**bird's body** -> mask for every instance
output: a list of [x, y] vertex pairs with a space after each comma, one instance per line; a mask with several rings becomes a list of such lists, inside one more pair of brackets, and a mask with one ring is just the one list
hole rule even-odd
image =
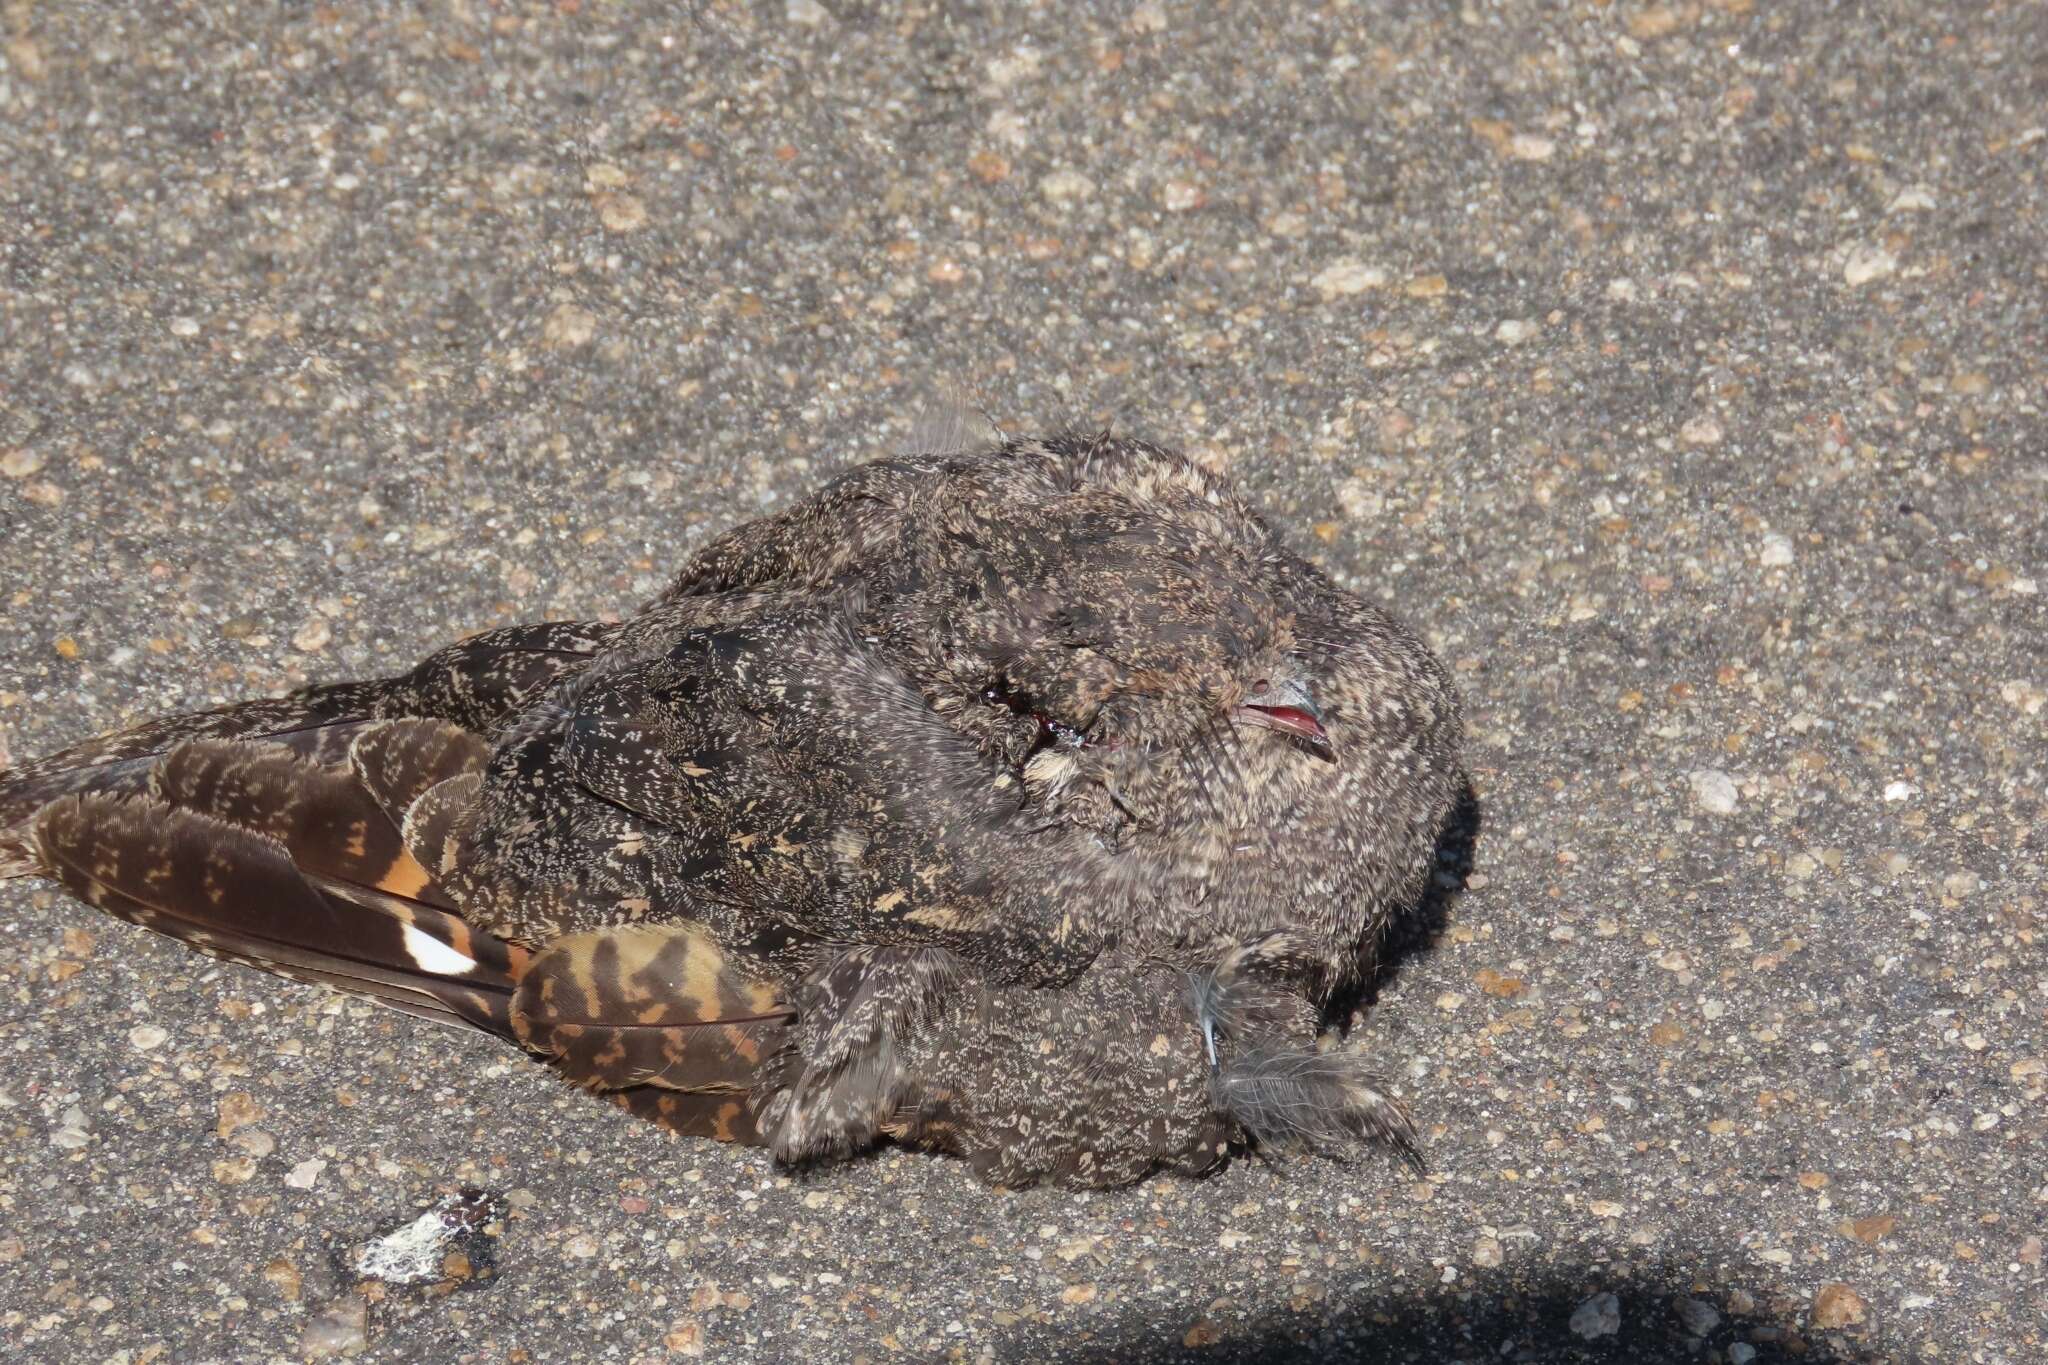
[[86, 744], [0, 779], [0, 872], [42, 873], [103, 908], [217, 953], [506, 1035], [586, 1084], [680, 1130], [762, 1142], [789, 1161], [844, 1154], [892, 1137], [962, 1154], [994, 1183], [1130, 1181], [1157, 1167], [1203, 1170], [1242, 1140], [1331, 1148], [1367, 1136], [1408, 1143], [1407, 1120], [1354, 1053], [1314, 1049], [1318, 1008], [1371, 969], [1389, 917], [1420, 890], [1456, 781], [1458, 705], [1444, 669], [1414, 637], [1289, 552], [1238, 497], [1175, 455], [1135, 442], [1058, 436], [973, 455], [923, 456], [860, 466], [786, 513], [743, 525], [697, 553], [662, 598], [625, 623], [514, 627], [452, 645], [406, 675], [175, 718]]

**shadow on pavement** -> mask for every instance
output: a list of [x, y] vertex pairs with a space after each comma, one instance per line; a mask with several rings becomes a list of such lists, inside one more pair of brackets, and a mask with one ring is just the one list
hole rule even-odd
[[1162, 1338], [1159, 1308], [1135, 1304], [1089, 1339], [1022, 1334], [999, 1349], [998, 1358], [1101, 1362], [1201, 1362], [1205, 1365], [1255, 1365], [1334, 1361], [1403, 1363], [1620, 1362], [1637, 1365], [1706, 1361], [1856, 1365], [1888, 1358], [1866, 1339], [1805, 1327], [1806, 1305], [1798, 1302], [1760, 1303], [1733, 1312], [1728, 1292], [1698, 1288], [1694, 1276], [1665, 1266], [1631, 1271], [1600, 1267], [1519, 1272], [1509, 1269], [1468, 1271], [1458, 1283], [1407, 1295], [1364, 1296], [1344, 1302], [1341, 1290], [1300, 1310], [1273, 1308], [1244, 1321], [1238, 1308], [1216, 1304]]

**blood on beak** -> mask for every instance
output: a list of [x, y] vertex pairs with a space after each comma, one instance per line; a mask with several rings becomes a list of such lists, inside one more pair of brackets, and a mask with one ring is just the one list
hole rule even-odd
[[1322, 723], [1320, 714], [1306, 688], [1298, 682], [1289, 680], [1270, 684], [1245, 699], [1236, 710], [1235, 718], [1242, 723], [1269, 729], [1297, 739], [1311, 752], [1327, 761], [1335, 761], [1334, 749]]

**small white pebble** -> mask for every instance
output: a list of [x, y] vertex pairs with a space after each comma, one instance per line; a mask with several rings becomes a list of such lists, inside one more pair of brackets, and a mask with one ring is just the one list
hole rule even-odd
[[308, 1321], [300, 1336], [299, 1349], [302, 1358], [314, 1361], [351, 1356], [359, 1353], [367, 1347], [367, 1301], [355, 1292], [343, 1294]]
[[1383, 497], [1368, 486], [1364, 481], [1354, 477], [1345, 479], [1337, 486], [1336, 495], [1338, 505], [1348, 518], [1358, 519], [1376, 517], [1384, 511], [1385, 505]]
[[136, 1050], [146, 1052], [155, 1049], [168, 1040], [169, 1034], [164, 1028], [151, 1024], [144, 1024], [131, 1029], [128, 1035], [129, 1044]]
[[2014, 679], [2000, 684], [2000, 695], [2003, 700], [2030, 716], [2039, 714], [2048, 703], [2048, 690], [2025, 680]]
[[1919, 788], [1912, 783], [1901, 780], [1895, 780], [1884, 787], [1883, 798], [1887, 803], [1903, 802], [1918, 794]]
[[1724, 437], [1723, 427], [1711, 416], [1701, 415], [1686, 422], [1680, 429], [1679, 436], [1684, 444], [1695, 447], [1707, 447], [1718, 445]]
[[595, 336], [599, 321], [595, 313], [578, 305], [566, 302], [557, 306], [543, 323], [542, 344], [553, 350], [570, 350], [587, 343]]
[[1795, 560], [1795, 550], [1792, 540], [1783, 534], [1771, 533], [1763, 538], [1759, 561], [1765, 567], [1769, 568], [1790, 566]]
[[1739, 793], [1733, 778], [1724, 771], [1716, 769], [1702, 769], [1687, 775], [1695, 800], [1699, 807], [1711, 814], [1724, 815], [1734, 813], [1739, 803]]
[[73, 1104], [64, 1111], [60, 1124], [50, 1135], [50, 1144], [62, 1150], [77, 1150], [87, 1145], [90, 1140], [88, 1121], [81, 1107]]
[[1366, 264], [1354, 258], [1347, 257], [1336, 260], [1312, 278], [1309, 284], [1327, 301], [1340, 297], [1351, 296], [1382, 287], [1386, 284], [1388, 277], [1384, 269]]
[[1073, 203], [1093, 197], [1096, 187], [1094, 181], [1078, 171], [1063, 170], [1050, 173], [1042, 178], [1039, 184], [1040, 193], [1048, 201], [1057, 204]]
[[1591, 1340], [1616, 1334], [1620, 1326], [1620, 1312], [1618, 1297], [1610, 1292], [1601, 1292], [1590, 1297], [1581, 1303], [1569, 1319], [1570, 1330], [1582, 1339]]
[[1712, 1305], [1698, 1298], [1685, 1297], [1677, 1300], [1674, 1306], [1677, 1315], [1689, 1333], [1697, 1338], [1710, 1335], [1720, 1323], [1721, 1315]]
[[1857, 287], [1883, 278], [1893, 273], [1898, 263], [1896, 257], [1882, 247], [1866, 244], [1851, 250], [1843, 265], [1843, 277], [1850, 286]]

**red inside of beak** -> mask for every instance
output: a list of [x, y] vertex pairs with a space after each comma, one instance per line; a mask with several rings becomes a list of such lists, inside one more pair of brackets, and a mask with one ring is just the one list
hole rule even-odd
[[1270, 728], [1328, 745], [1328, 737], [1319, 720], [1307, 711], [1298, 708], [1285, 706], [1273, 707], [1250, 705], [1245, 709], [1261, 713]]

